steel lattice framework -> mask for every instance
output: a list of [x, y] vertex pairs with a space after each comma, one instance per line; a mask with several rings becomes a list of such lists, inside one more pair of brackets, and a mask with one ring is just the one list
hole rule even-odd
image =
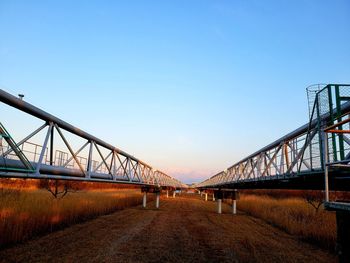
[[[310, 105], [310, 121], [306, 124], [252, 154], [223, 171], [196, 185], [197, 188], [210, 188], [219, 187], [244, 188], [245, 186], [258, 187], [259, 184], [267, 188], [273, 188], [278, 187], [278, 184], [284, 182], [292, 182], [294, 178], [310, 178], [324, 174], [324, 142], [323, 129], [327, 126], [339, 123], [349, 116], [350, 112], [350, 85], [342, 84], [329, 84], [322, 87], [318, 86], [313, 86], [308, 88], [308, 96], [313, 101], [309, 103]], [[350, 138], [343, 134], [332, 134], [327, 140], [328, 157], [334, 161], [349, 162], [350, 154]], [[349, 125], [349, 122], [343, 125]]]
[[[13, 139], [9, 131], [0, 123], [0, 177], [11, 177], [45, 179], [63, 179], [87, 181], [104, 182], [170, 187], [177, 188], [185, 188], [187, 186], [174, 178], [158, 170], [154, 170], [151, 166], [98, 138], [93, 136], [66, 122], [0, 89], [0, 101], [6, 104], [29, 114], [33, 117], [40, 119], [44, 122], [41, 126], [17, 143]], [[67, 133], [74, 135], [85, 141], [78, 150], [74, 151], [68, 138]], [[31, 138], [40, 132], [46, 132], [42, 144], [35, 144], [30, 142]], [[68, 153], [57, 149], [55, 138], [60, 138], [68, 150]], [[94, 156], [98, 156], [100, 161], [94, 160]], [[30, 151], [26, 150], [29, 146], [34, 149]], [[87, 155], [82, 153], [87, 150]]]

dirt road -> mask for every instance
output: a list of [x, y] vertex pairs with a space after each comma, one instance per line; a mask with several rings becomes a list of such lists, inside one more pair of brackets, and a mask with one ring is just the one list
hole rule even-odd
[[241, 213], [235, 216], [230, 214], [230, 207], [224, 203], [222, 215], [215, 214], [215, 203], [211, 201], [206, 202], [192, 197], [182, 197], [170, 198], [162, 197], [160, 210], [155, 210], [152, 202], [146, 210], [138, 207], [121, 211], [81, 224], [76, 225], [15, 247], [0, 251], [0, 262], [270, 262], [336, 262], [335, 257], [311, 245], [298, 241], [298, 239], [259, 220]]

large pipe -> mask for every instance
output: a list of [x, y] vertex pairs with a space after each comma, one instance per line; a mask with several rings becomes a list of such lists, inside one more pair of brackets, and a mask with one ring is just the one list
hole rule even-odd
[[[63, 167], [53, 166], [42, 164], [40, 167], [40, 174], [38, 175], [32, 172], [24, 172], [25, 168], [22, 163], [18, 160], [6, 159], [0, 157], [0, 167], [4, 167], [0, 171], [0, 176], [7, 177], [29, 178], [36, 179], [51, 179], [66, 180], [85, 181], [98, 182], [121, 183], [125, 184], [148, 185], [153, 185], [138, 181], [130, 181], [121, 176], [114, 176], [114, 180], [110, 174], [90, 172], [91, 177], [89, 178], [85, 177], [85, 176], [80, 169], [72, 169]], [[38, 163], [31, 162], [34, 169], [35, 169]]]

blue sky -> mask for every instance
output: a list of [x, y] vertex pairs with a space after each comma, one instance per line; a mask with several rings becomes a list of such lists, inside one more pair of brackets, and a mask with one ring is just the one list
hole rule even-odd
[[302, 1], [12, 1], [0, 0], [0, 88], [14, 94], [24, 93], [26, 100], [118, 147], [163, 171], [186, 182], [200, 181], [222, 170], [256, 150], [307, 122], [307, 101], [305, 87], [315, 83], [350, 83], [350, 2], [338, 0], [332, 1], [308, 0]]

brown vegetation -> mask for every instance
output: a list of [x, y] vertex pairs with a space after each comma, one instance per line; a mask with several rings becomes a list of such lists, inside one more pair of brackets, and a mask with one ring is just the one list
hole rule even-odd
[[316, 244], [324, 248], [334, 251], [336, 238], [336, 219], [334, 213], [322, 209], [318, 211], [311, 206], [302, 197], [275, 198], [270, 196], [262, 195], [243, 194], [237, 203], [238, 209], [246, 212], [251, 215], [262, 219], [282, 229], [291, 234], [298, 236], [303, 239]]
[[51, 193], [53, 197], [57, 199], [60, 198], [64, 198], [69, 192], [73, 193], [79, 190], [81, 190], [79, 185], [75, 184], [71, 181], [65, 181], [46, 179], [44, 179], [40, 181], [39, 186], [41, 189], [45, 189], [50, 193]]
[[108, 189], [139, 189], [139, 186], [130, 184], [107, 183], [91, 182], [87, 182], [67, 180], [54, 180], [32, 179], [28, 179], [6, 178], [0, 178], [0, 191], [2, 188], [9, 189], [7, 188], [16, 189], [25, 189], [23, 190], [33, 189], [46, 188], [48, 182], [57, 181], [61, 185], [68, 184], [70, 188], [77, 190], [85, 190]]
[[198, 195], [179, 196], [167, 198], [162, 195], [159, 210], [154, 208], [154, 202], [149, 202], [147, 210], [140, 207], [124, 210], [64, 229], [18, 246], [0, 251], [0, 262], [145, 262], [281, 262], [285, 263], [304, 262], [312, 263], [335, 262], [335, 256], [312, 245], [302, 242], [298, 238], [288, 234], [259, 219], [240, 213], [234, 216], [229, 205], [223, 203], [223, 215], [216, 214], [216, 202], [200, 200]]
[[[316, 190], [297, 190], [275, 189], [247, 189], [245, 190], [240, 190], [238, 191], [242, 194], [252, 195], [263, 196], [269, 196], [278, 199], [293, 198], [304, 198], [307, 196], [317, 196], [317, 198], [324, 198], [324, 191]], [[330, 200], [338, 200], [336, 201], [345, 200], [350, 200], [350, 192], [338, 191], [330, 191]]]
[[90, 219], [100, 215], [107, 214], [127, 207], [134, 206], [141, 203], [142, 199], [140, 190], [136, 189], [121, 189], [85, 190], [74, 193], [69, 193], [62, 199], [55, 199], [48, 191], [40, 189], [34, 189], [26, 187], [19, 189], [0, 187], [0, 248], [5, 246], [26, 240], [35, 236]]
[[[115, 189], [115, 187], [129, 187], [131, 186], [97, 183], [85, 183], [62, 181], [50, 181], [2, 179], [0, 183], [0, 248], [30, 239], [35, 236], [40, 235], [102, 215], [111, 213], [124, 208], [140, 204], [142, 200], [140, 189]], [[335, 245], [336, 231], [335, 213], [325, 211], [321, 209], [317, 212], [310, 202], [322, 200], [322, 192], [313, 191], [267, 190], [247, 190], [242, 192], [241, 197], [237, 204], [239, 209], [253, 216], [261, 219], [297, 237], [333, 251]], [[196, 209], [202, 210], [198, 218], [200, 225], [202, 221], [201, 217], [213, 217], [215, 202], [198, 203], [195, 197], [192, 207], [184, 198], [181, 203], [176, 203], [175, 215], [181, 210], [184, 216], [196, 214]], [[259, 254], [255, 245], [263, 241], [247, 238], [240, 240], [239, 249], [252, 250], [253, 255]], [[64, 198], [56, 198], [47, 190], [50, 186], [52, 192], [57, 185], [56, 190], [63, 192]], [[333, 194], [333, 198], [345, 198], [346, 194]], [[196, 225], [195, 218], [191, 222], [187, 232]], [[156, 229], [163, 229], [156, 221], [157, 225], [154, 231], [158, 231], [160, 236], [163, 235]], [[220, 230], [205, 226], [209, 228], [204, 232]], [[65, 192], [65, 188], [74, 190], [74, 193]], [[176, 201], [170, 198], [165, 206], [171, 206], [171, 200]], [[166, 212], [174, 215], [169, 207]], [[174, 243], [170, 236], [167, 242]], [[149, 200], [153, 200], [153, 195], [149, 194]], [[177, 239], [182, 240], [182, 233]], [[139, 214], [140, 221], [143, 216]], [[217, 219], [211, 218], [210, 222]], [[231, 242], [228, 238], [225, 242]], [[258, 220], [251, 223], [256, 224]]]

